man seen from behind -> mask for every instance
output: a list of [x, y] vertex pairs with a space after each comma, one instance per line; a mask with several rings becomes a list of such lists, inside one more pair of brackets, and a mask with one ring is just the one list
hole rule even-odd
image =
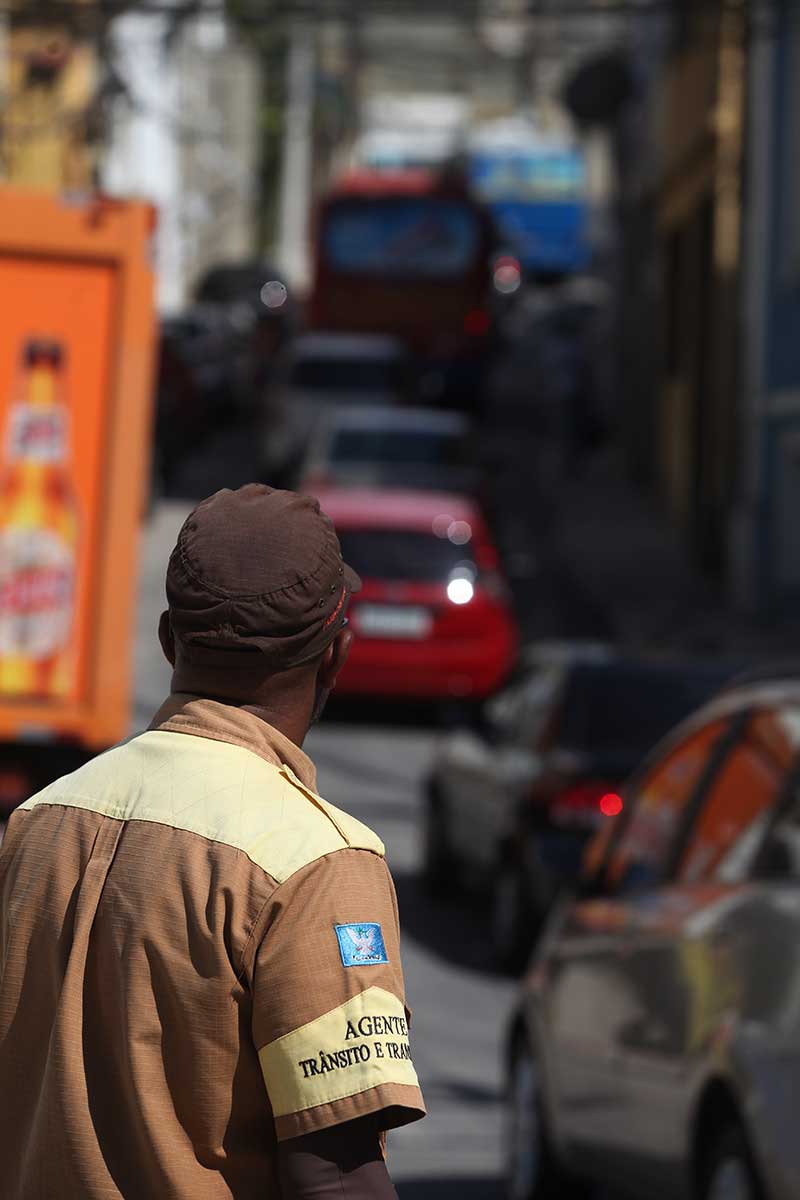
[[380, 841], [369, 829], [318, 796], [314, 765], [300, 748], [350, 650], [345, 609], [359, 578], [343, 563], [334, 529], [313, 499], [259, 485], [219, 492], [194, 509], [181, 530], [167, 570], [168, 611], [162, 615], [159, 638], [173, 669], [171, 694], [147, 731], [108, 751], [27, 801], [12, 817], [0, 854], [0, 1188], [4, 1200], [384, 1200], [395, 1195], [383, 1157], [383, 1131], [422, 1117], [425, 1109], [410, 1056], [395, 894]]

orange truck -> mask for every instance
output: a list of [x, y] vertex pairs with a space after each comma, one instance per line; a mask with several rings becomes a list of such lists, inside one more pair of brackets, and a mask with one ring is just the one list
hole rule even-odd
[[151, 250], [155, 221], [151, 205], [94, 196], [76, 200], [0, 187], [0, 645], [0, 817], [42, 784], [127, 734], [130, 717], [132, 637], [137, 545], [148, 474], [155, 337], [154, 290]]

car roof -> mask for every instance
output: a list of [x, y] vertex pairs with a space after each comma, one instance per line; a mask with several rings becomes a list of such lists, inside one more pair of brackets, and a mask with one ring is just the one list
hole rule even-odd
[[456, 435], [466, 432], [469, 427], [469, 421], [463, 414], [421, 407], [412, 407], [392, 405], [353, 405], [339, 407], [325, 415], [324, 422], [327, 428], [332, 431], [343, 429], [394, 430], [428, 433], [449, 433]]
[[619, 649], [611, 643], [594, 641], [587, 639], [562, 640], [556, 639], [545, 639], [532, 642], [521, 649], [519, 657], [520, 666], [527, 675], [535, 675], [544, 668], [555, 667], [566, 668], [577, 662], [599, 662], [604, 663], [617, 660], [619, 656]]
[[448, 514], [454, 521], [464, 521], [485, 536], [485, 526], [482, 515], [477, 505], [467, 497], [460, 494], [383, 488], [332, 488], [316, 493], [320, 506], [336, 525], [346, 528], [370, 528], [403, 529], [430, 532], [436, 519]]
[[296, 339], [292, 348], [293, 358], [332, 358], [351, 359], [356, 358], [377, 360], [384, 359], [406, 359], [408, 355], [404, 344], [401, 340], [389, 335], [377, 334], [341, 334], [333, 332], [304, 333]]
[[739, 683], [735, 677], [705, 709], [706, 719], [712, 719], [717, 713], [741, 711], [748, 708], [786, 707], [800, 706], [800, 677], [792, 678], [766, 678], [754, 683]]

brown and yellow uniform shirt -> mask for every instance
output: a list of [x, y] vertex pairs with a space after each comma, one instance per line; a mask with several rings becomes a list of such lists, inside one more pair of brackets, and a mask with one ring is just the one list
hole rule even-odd
[[362, 824], [327, 803], [316, 793], [314, 766], [299, 749], [253, 714], [224, 704], [179, 695], [165, 705], [150, 730], [105, 753], [30, 799], [13, 815], [0, 854], [0, 1189], [3, 1200], [163, 1200], [278, 1197], [274, 1166], [276, 1142], [378, 1111], [386, 1128], [418, 1118], [425, 1110], [410, 1055], [394, 891], [379, 839]]

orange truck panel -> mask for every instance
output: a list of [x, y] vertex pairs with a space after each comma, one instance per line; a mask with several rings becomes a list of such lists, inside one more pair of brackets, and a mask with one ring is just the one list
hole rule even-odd
[[96, 198], [68, 202], [47, 194], [0, 189], [0, 575], [0, 740], [68, 740], [92, 750], [114, 743], [128, 731], [131, 685], [131, 648], [138, 534], [148, 473], [155, 333], [154, 282], [149, 255], [155, 215], [149, 204]]

